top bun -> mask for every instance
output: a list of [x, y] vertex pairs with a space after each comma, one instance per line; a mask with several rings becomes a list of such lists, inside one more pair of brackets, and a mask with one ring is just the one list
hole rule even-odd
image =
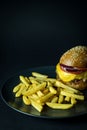
[[64, 53], [61, 57], [59, 61], [59, 63], [63, 64], [68, 66], [77, 67], [87, 68], [87, 46], [80, 46], [82, 45], [78, 46], [72, 48]]

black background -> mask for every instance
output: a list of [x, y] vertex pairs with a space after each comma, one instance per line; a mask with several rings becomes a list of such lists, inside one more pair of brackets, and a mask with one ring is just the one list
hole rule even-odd
[[[78, 3], [70, 1], [70, 3], [68, 2], [33, 2], [34, 1], [29, 2], [25, 2], [21, 0], [21, 2], [15, 2], [17, 1], [9, 2], [2, 2], [0, 5], [0, 10], [1, 14], [0, 21], [0, 72], [0, 86], [2, 86], [2, 84], [7, 78], [13, 74], [29, 68], [39, 66], [56, 65], [61, 55], [68, 49], [74, 46], [79, 45], [87, 45], [87, 24], [86, 3], [82, 2], [79, 1]], [[56, 128], [68, 130], [73, 129], [87, 129], [86, 120], [85, 122], [84, 117], [80, 117], [75, 119], [66, 120], [47, 120], [28, 117], [17, 112], [15, 112], [6, 106], [0, 98], [0, 122], [1, 120], [0, 126], [0, 130], [4, 130], [9, 129], [7, 130], [28, 129], [35, 129], [35, 127], [39, 129], [47, 129], [49, 128], [51, 130]]]

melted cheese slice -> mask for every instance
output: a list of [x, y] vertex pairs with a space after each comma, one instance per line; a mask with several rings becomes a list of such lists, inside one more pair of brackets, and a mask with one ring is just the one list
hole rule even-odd
[[66, 72], [61, 69], [59, 64], [57, 64], [56, 68], [56, 72], [59, 76], [60, 79], [66, 82], [68, 82], [75, 79], [87, 79], [87, 71], [80, 74], [74, 74], [67, 72]]

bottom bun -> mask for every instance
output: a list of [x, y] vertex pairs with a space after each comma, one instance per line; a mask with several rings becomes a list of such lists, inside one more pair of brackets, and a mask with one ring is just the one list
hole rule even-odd
[[71, 87], [76, 89], [81, 90], [87, 89], [87, 79], [86, 81], [80, 80], [75, 80], [70, 82], [64, 83]]

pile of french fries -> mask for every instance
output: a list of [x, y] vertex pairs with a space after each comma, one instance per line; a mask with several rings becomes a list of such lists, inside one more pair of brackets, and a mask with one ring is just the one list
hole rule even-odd
[[72, 88], [64, 84], [60, 81], [56, 80], [56, 78], [49, 78], [48, 75], [40, 74], [42, 73], [32, 72], [31, 76], [27, 77], [21, 75], [19, 76], [20, 82], [18, 85], [13, 88], [13, 92], [15, 95], [15, 97], [21, 97], [24, 103], [24, 104], [28, 105], [32, 105], [37, 111], [41, 112], [45, 106], [46, 105], [51, 108], [54, 109], [68, 109], [74, 106], [78, 101], [82, 101], [84, 100], [84, 96], [83, 93], [78, 90]]

